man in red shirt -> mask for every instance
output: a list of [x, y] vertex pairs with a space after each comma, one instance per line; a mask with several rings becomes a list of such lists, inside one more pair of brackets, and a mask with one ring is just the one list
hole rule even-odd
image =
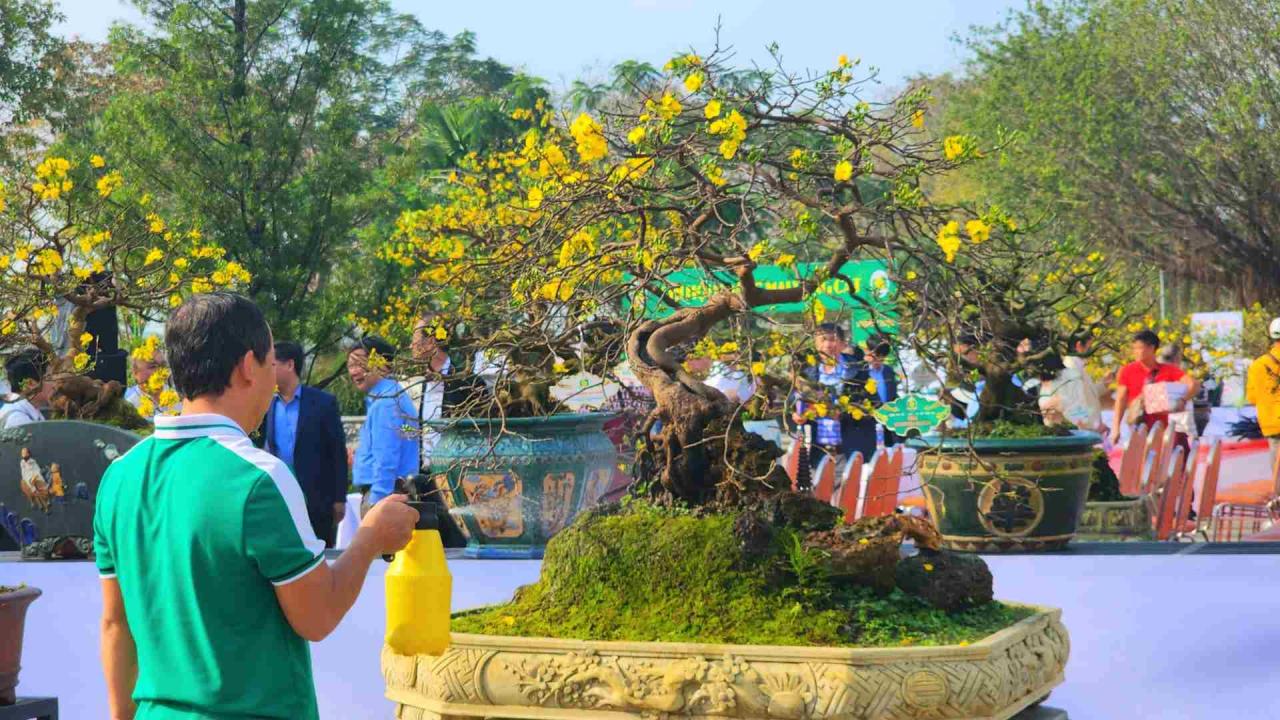
[[[1118, 443], [1126, 409], [1129, 403], [1142, 397], [1144, 387], [1149, 383], [1170, 382], [1180, 382], [1187, 387], [1186, 403], [1198, 392], [1199, 383], [1177, 366], [1159, 363], [1155, 357], [1160, 344], [1158, 336], [1149, 329], [1134, 334], [1131, 344], [1133, 362], [1126, 365], [1119, 371], [1115, 396], [1113, 427], [1111, 431], [1111, 443]], [[1144, 413], [1139, 421], [1150, 428], [1156, 421], [1167, 427], [1169, 420], [1168, 413]], [[1175, 437], [1175, 444], [1189, 450], [1187, 435], [1179, 432]]]

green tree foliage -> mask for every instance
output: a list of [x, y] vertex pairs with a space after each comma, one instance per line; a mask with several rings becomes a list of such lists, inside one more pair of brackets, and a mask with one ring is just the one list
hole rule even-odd
[[1274, 121], [1280, 114], [1280, 5], [1266, 0], [1037, 0], [999, 26], [976, 30], [965, 42], [973, 54], [967, 78], [947, 96], [946, 131], [968, 133], [1005, 148], [996, 162], [973, 165], [983, 195], [1027, 219], [1050, 218], [1059, 233], [1111, 249], [1122, 248], [1132, 258], [1152, 262], [1184, 278], [1230, 290], [1241, 303], [1280, 296], [1280, 228], [1275, 179], [1280, 173], [1280, 140]]
[[394, 14], [385, 0], [234, 0], [230, 2], [135, 0], [151, 26], [114, 28], [111, 37], [116, 75], [131, 78], [116, 91], [96, 127], [96, 148], [157, 190], [156, 202], [183, 214], [245, 266], [258, 269], [248, 291], [268, 313], [278, 336], [304, 338], [322, 346], [342, 336], [354, 303], [376, 301], [385, 273], [371, 271], [360, 248], [365, 235], [381, 233], [395, 213], [394, 195], [404, 190], [396, 178], [398, 159], [448, 164], [453, 155], [417, 152], [419, 121], [435, 107], [469, 96], [485, 97], [512, 82], [514, 73], [496, 61], [476, 58], [472, 36], [451, 37], [424, 29], [412, 16]]

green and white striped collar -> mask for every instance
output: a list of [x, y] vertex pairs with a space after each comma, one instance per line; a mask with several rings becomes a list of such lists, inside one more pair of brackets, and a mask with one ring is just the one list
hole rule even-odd
[[216, 414], [195, 414], [176, 416], [159, 416], [155, 418], [155, 429], [154, 438], [166, 440], [188, 439], [202, 437], [219, 437], [223, 436], [244, 437], [245, 433], [239, 425], [227, 417]]

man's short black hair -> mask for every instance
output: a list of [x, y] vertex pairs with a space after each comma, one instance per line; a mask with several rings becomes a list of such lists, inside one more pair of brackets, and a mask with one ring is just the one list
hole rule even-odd
[[1161, 343], [1157, 334], [1148, 329], [1135, 333], [1132, 337], [1132, 342], [1141, 342], [1155, 349], [1159, 349]]
[[957, 339], [957, 344], [973, 347], [979, 346], [980, 342], [976, 334], [970, 333], [966, 333], [960, 335]]
[[7, 358], [4, 364], [5, 373], [12, 390], [19, 393], [23, 392], [28, 382], [41, 383], [47, 370], [48, 363], [44, 353], [36, 348], [25, 348]]
[[396, 351], [395, 347], [386, 340], [377, 336], [364, 336], [358, 340], [354, 346], [348, 351], [348, 355], [359, 350], [363, 350], [368, 354], [375, 352], [385, 360], [390, 361], [394, 359]]
[[867, 339], [866, 344], [867, 351], [876, 355], [882, 359], [886, 358], [892, 351], [891, 343], [888, 338], [882, 335], [873, 335]]
[[290, 341], [279, 341], [274, 344], [275, 355], [277, 363], [289, 361], [293, 362], [293, 370], [295, 374], [301, 376], [305, 355], [303, 349], [298, 343]]
[[1068, 339], [1068, 354], [1072, 354], [1077, 351], [1077, 348], [1081, 346], [1087, 347], [1095, 340], [1095, 336], [1089, 332], [1082, 332], [1071, 335]]
[[846, 340], [847, 335], [845, 329], [842, 325], [835, 323], [821, 323], [815, 329], [815, 335], [820, 334], [833, 335], [837, 336], [841, 341]]
[[231, 292], [217, 292], [194, 296], [181, 305], [170, 318], [166, 327], [165, 341], [174, 387], [183, 398], [191, 399], [207, 395], [219, 396], [229, 387], [233, 370], [249, 351], [260, 364], [266, 361], [272, 349], [272, 337], [268, 323], [258, 306], [246, 297]]

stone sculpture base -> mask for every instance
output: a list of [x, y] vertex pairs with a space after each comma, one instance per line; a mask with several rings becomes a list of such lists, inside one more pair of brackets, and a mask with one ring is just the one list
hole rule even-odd
[[[682, 643], [603, 642], [454, 634], [452, 647], [440, 657], [398, 655], [384, 646], [382, 664], [389, 699], [398, 705], [395, 717], [404, 720], [456, 720], [467, 718], [530, 720], [713, 718], [808, 720], [884, 719], [977, 720], [1023, 720], [1019, 713], [1043, 700], [1062, 681], [1070, 642], [1057, 609], [1037, 608], [1037, 614], [971, 645], [864, 649], [714, 645]], [[1060, 717], [1041, 713], [1025, 720], [1047, 720]]]

